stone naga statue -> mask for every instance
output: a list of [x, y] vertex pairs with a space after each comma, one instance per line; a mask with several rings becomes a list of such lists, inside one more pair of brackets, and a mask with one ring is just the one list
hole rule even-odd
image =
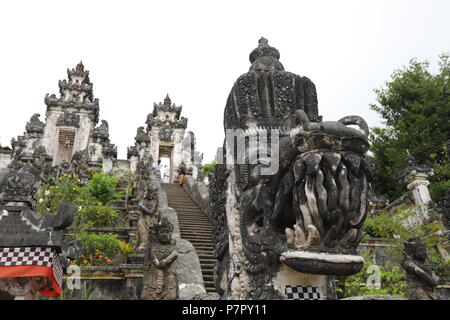
[[177, 285], [176, 276], [173, 263], [177, 258], [178, 254], [173, 240], [172, 239], [173, 226], [166, 217], [163, 217], [159, 224], [157, 232], [157, 242], [152, 245], [149, 251], [151, 263], [149, 269], [144, 274], [144, 286], [142, 296], [144, 300], [176, 300], [177, 296]]
[[334, 289], [331, 276], [355, 274], [362, 268], [363, 258], [357, 254], [356, 248], [363, 235], [360, 229], [366, 217], [371, 176], [370, 164], [363, 158], [369, 148], [368, 137], [369, 130], [365, 121], [357, 116], [348, 116], [336, 122], [322, 120], [318, 113], [316, 89], [311, 80], [285, 71], [279, 60], [279, 51], [269, 45], [263, 37], [258, 46], [250, 55], [251, 66], [249, 72], [239, 77], [231, 90], [225, 109], [224, 122], [226, 137], [224, 144], [224, 164], [220, 164], [212, 171], [210, 189], [211, 211], [215, 225], [214, 235], [215, 253], [219, 261], [216, 266], [215, 283], [217, 289], [225, 298], [240, 299], [281, 299], [297, 297], [297, 293], [309, 287], [315, 287], [320, 298], [334, 298]]
[[404, 256], [403, 267], [407, 274], [407, 279], [409, 287], [407, 291], [408, 299], [413, 300], [437, 300], [435, 289], [438, 284], [438, 279], [432, 270], [430, 264], [426, 250], [421, 238], [417, 237], [414, 237], [404, 241], [404, 250], [403, 252]]

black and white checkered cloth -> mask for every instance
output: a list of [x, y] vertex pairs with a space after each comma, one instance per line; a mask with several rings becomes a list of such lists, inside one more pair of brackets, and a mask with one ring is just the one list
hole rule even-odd
[[319, 300], [320, 298], [320, 293], [318, 289], [318, 287], [306, 286], [291, 286], [289, 285], [285, 287], [285, 293], [288, 300]]
[[0, 266], [23, 266], [27, 265], [44, 266], [51, 268], [53, 272], [55, 279], [61, 287], [62, 283], [63, 270], [58, 257], [54, 249], [47, 247], [46, 248], [40, 247], [16, 247], [14, 248], [0, 248]]

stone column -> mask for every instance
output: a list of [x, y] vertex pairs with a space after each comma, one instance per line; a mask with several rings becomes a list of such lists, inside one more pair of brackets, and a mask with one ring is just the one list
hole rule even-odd
[[103, 158], [102, 167], [102, 171], [106, 172], [108, 173], [112, 171], [113, 167], [113, 159], [111, 158]]
[[136, 156], [132, 156], [130, 159], [130, 169], [131, 173], [135, 173], [137, 169], [138, 157]]
[[423, 219], [429, 219], [428, 210], [428, 205], [432, 200], [428, 188], [429, 183], [428, 178], [435, 173], [431, 170], [427, 172], [421, 172], [413, 170], [405, 177], [405, 181], [407, 184], [407, 188], [412, 191], [415, 203], [420, 209], [421, 214]]

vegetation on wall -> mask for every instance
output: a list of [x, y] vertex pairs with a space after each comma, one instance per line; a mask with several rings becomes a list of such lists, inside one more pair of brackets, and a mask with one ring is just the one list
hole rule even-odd
[[204, 177], [206, 177], [208, 176], [210, 171], [217, 165], [217, 162], [215, 161], [213, 161], [209, 163], [202, 166], [203, 174]]
[[115, 190], [119, 183], [119, 179], [102, 172], [93, 173], [91, 178], [86, 185], [82, 185], [80, 179], [76, 178], [69, 174], [65, 174], [56, 181], [52, 181], [50, 184], [41, 186], [40, 191], [36, 194], [35, 199], [36, 211], [39, 213], [56, 212], [60, 204], [67, 203], [72, 205], [78, 208], [74, 221], [69, 228], [72, 238], [76, 240], [81, 240], [83, 244], [83, 255], [73, 263], [86, 266], [91, 265], [109, 265], [117, 263], [121, 261], [125, 253], [129, 253], [133, 251], [131, 246], [119, 240], [116, 234], [88, 232], [89, 228], [96, 227], [96, 228], [113, 227], [117, 224], [119, 211], [110, 206], [123, 195]]
[[[371, 262], [368, 254], [366, 254], [364, 266], [360, 272], [351, 276], [345, 277], [339, 277], [336, 292], [339, 298], [368, 295], [389, 295], [405, 297], [407, 288], [406, 275], [405, 271], [399, 266], [393, 266], [388, 263], [384, 266], [379, 266]], [[373, 281], [369, 277], [373, 278], [379, 269], [379, 287], [374, 285]]]
[[423, 239], [431, 265], [437, 276], [442, 277], [450, 277], [450, 261], [446, 260], [439, 251], [439, 247], [443, 250], [450, 251], [450, 243], [446, 238], [442, 237], [442, 233], [445, 229], [444, 225], [438, 220], [413, 227], [405, 225], [405, 221], [413, 215], [412, 207], [404, 206], [392, 212], [384, 211], [380, 211], [375, 215], [371, 215], [367, 217], [362, 229], [366, 233], [363, 242], [373, 238], [384, 240], [389, 240], [389, 243], [395, 245], [389, 249], [389, 256], [392, 260], [388, 262], [385, 266], [378, 266], [380, 269], [381, 288], [371, 288], [367, 286], [367, 280], [371, 275], [369, 268], [376, 266], [372, 261], [373, 254], [373, 250], [364, 251], [365, 263], [363, 269], [357, 274], [347, 277], [340, 277], [338, 280], [338, 293], [341, 297], [358, 296], [372, 294], [395, 295], [404, 296], [407, 286], [405, 273], [401, 266], [403, 258], [403, 241], [411, 237], [418, 236]]

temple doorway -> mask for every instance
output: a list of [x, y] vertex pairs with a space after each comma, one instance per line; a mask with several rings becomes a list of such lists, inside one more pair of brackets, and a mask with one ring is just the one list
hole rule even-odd
[[161, 159], [160, 157], [161, 163], [161, 178], [163, 183], [169, 183], [170, 181], [171, 163], [171, 159], [167, 157], [162, 157]]
[[74, 143], [75, 137], [75, 130], [63, 128], [60, 128], [58, 135], [58, 148], [53, 162], [53, 166], [55, 166], [65, 162], [70, 162], [72, 157]]
[[160, 145], [159, 151], [159, 155], [158, 159], [162, 160], [161, 161], [161, 178], [162, 182], [168, 183], [172, 183], [174, 178], [172, 170], [173, 166], [172, 160], [173, 150], [173, 146], [169, 145]]

